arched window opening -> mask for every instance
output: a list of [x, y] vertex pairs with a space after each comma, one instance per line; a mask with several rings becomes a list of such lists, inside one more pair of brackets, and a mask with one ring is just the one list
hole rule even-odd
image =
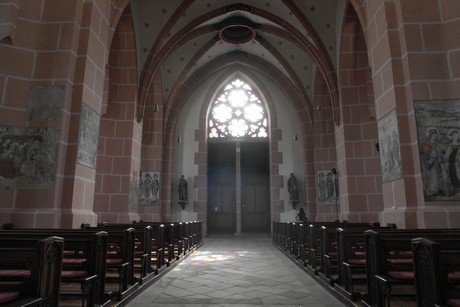
[[268, 121], [265, 108], [262, 102], [254, 92], [250, 85], [238, 78], [227, 84], [216, 97], [217, 97], [212, 103], [209, 118], [208, 135], [210, 139], [227, 138], [235, 139], [248, 138], [268, 138]]

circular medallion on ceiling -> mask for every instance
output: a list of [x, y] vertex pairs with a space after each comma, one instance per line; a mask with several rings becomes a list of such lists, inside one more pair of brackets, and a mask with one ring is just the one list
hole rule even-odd
[[248, 20], [244, 18], [239, 17], [229, 18], [220, 25], [222, 26], [219, 35], [220, 39], [228, 43], [233, 44], [243, 44], [250, 41], [255, 38], [256, 34], [253, 28], [253, 24]]

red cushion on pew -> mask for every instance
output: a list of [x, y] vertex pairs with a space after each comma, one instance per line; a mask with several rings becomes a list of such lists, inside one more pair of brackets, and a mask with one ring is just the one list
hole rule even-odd
[[114, 256], [118, 253], [115, 251], [108, 251], [107, 254], [109, 256]]
[[448, 279], [456, 280], [460, 280], [460, 272], [453, 272], [448, 274]]
[[328, 252], [329, 257], [330, 256], [337, 257], [337, 252], [333, 251], [332, 252]]
[[360, 256], [365, 256], [365, 252], [362, 252], [358, 251], [354, 253], [355, 255]]
[[391, 255], [409, 256], [412, 256], [412, 251], [406, 251], [402, 250], [404, 251], [396, 250], [398, 251], [391, 251], [390, 254]]
[[66, 264], [81, 264], [86, 262], [86, 259], [80, 258], [63, 258], [63, 263]]
[[7, 303], [16, 299], [20, 297], [20, 292], [0, 292], [0, 304], [2, 304]]
[[391, 259], [387, 260], [389, 261], [391, 265], [405, 265], [412, 264], [413, 262], [413, 260], [411, 259]]
[[405, 271], [389, 271], [387, 275], [395, 279], [407, 280], [414, 279], [414, 274], [413, 272]]
[[64, 256], [77, 255], [83, 255], [83, 251], [76, 251], [68, 250], [64, 250], [63, 253]]
[[62, 271], [61, 276], [64, 278], [79, 278], [87, 276], [89, 274], [85, 271]]
[[460, 307], [460, 299], [456, 298], [457, 299], [448, 299], [447, 301], [447, 305], [451, 307]]
[[116, 265], [121, 264], [123, 263], [123, 259], [117, 258], [110, 258], [109, 260], [108, 258], [106, 263], [109, 265]]
[[9, 270], [0, 270], [0, 277], [28, 277], [31, 275], [31, 271], [29, 270], [24, 270], [13, 269]]
[[349, 259], [348, 262], [349, 264], [356, 265], [364, 265], [366, 264], [366, 260], [364, 259]]

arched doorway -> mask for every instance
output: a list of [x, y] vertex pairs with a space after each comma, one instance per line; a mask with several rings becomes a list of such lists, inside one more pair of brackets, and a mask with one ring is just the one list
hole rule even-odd
[[268, 122], [266, 107], [250, 85], [241, 78], [237, 77], [221, 87], [211, 104], [208, 116], [208, 170], [207, 174], [208, 182], [208, 198], [207, 217], [208, 233], [227, 233], [270, 232], [270, 202]]

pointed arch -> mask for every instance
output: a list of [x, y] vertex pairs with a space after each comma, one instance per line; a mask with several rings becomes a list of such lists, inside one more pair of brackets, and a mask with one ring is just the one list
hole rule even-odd
[[[139, 92], [138, 119], [139, 121], [143, 118], [148, 95], [155, 74], [159, 66], [170, 53], [178, 46], [195, 37], [208, 33], [216, 32], [216, 28], [212, 26], [206, 26], [194, 28], [195, 25], [203, 23], [211, 18], [226, 14], [230, 10], [243, 10], [252, 14], [263, 17], [286, 28], [284, 31], [276, 27], [264, 26], [258, 30], [269, 33], [281, 33], [288, 40], [304, 49], [312, 58], [313, 62], [317, 65], [319, 72], [324, 76], [331, 96], [331, 100], [334, 106], [338, 105], [337, 96], [337, 83], [335, 69], [322, 44], [318, 42], [313, 43], [303, 36], [301, 32], [283, 21], [282, 19], [266, 11], [244, 4], [239, 3], [233, 5], [222, 7], [202, 15], [198, 17], [183, 27], [170, 38], [160, 35], [155, 43], [154, 48], [151, 49], [145, 64], [144, 69], [140, 77]], [[220, 40], [217, 35], [205, 45], [201, 49], [189, 63], [189, 66], [193, 66], [196, 58], [203, 54]], [[314, 29], [304, 22], [304, 25], [309, 33], [315, 33]], [[339, 114], [334, 113], [334, 118], [337, 124], [340, 122]], [[179, 78], [180, 85], [185, 82], [185, 78]], [[159, 44], [160, 41], [168, 41], [161, 46]], [[270, 53], [275, 49], [268, 45]], [[293, 7], [291, 2], [288, 0], [289, 7]], [[281, 58], [275, 54], [275, 57]]]

